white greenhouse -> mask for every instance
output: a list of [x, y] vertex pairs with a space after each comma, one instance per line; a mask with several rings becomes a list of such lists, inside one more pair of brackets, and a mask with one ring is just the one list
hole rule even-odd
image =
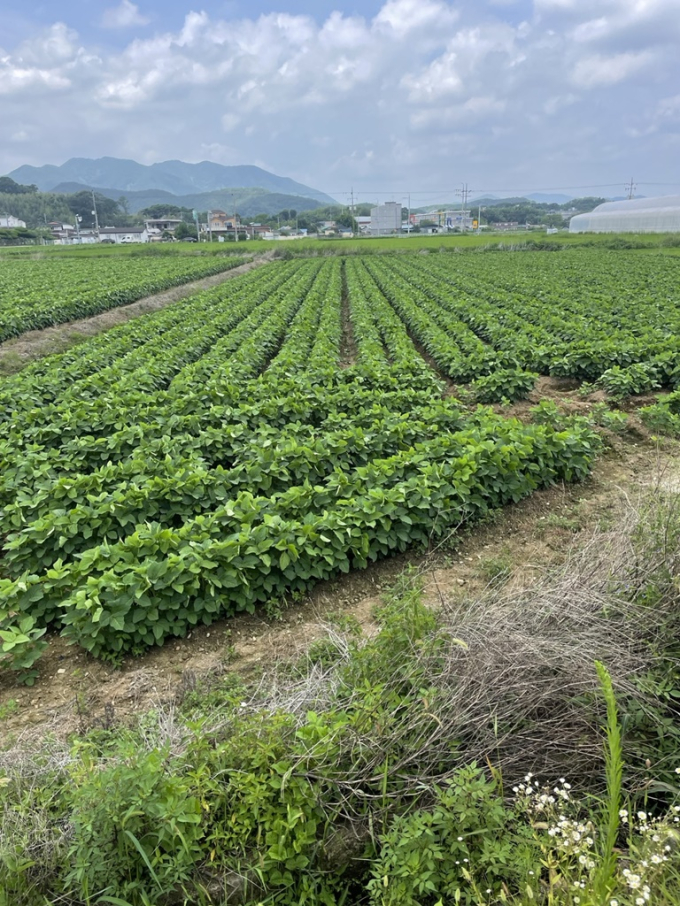
[[571, 219], [569, 228], [572, 233], [595, 232], [631, 232], [635, 233], [654, 232], [680, 232], [680, 196], [664, 196], [655, 198], [643, 198], [604, 203], [595, 208], [592, 212], [576, 215]]

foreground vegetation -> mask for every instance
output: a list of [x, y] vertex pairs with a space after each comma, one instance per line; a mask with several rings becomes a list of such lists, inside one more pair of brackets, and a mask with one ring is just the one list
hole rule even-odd
[[377, 611], [378, 634], [364, 637], [353, 619], [338, 614], [302, 660], [282, 665], [249, 683], [229, 671], [129, 725], [95, 729], [70, 744], [48, 739], [39, 751], [15, 747], [0, 756], [0, 903], [21, 906], [101, 904], [245, 903], [405, 906], [514, 903], [601, 904], [677, 903], [680, 898], [678, 796], [680, 611], [678, 607], [679, 497], [653, 491], [537, 584], [519, 591], [498, 587], [476, 601], [448, 601], [439, 613], [422, 605], [420, 574], [406, 572]]

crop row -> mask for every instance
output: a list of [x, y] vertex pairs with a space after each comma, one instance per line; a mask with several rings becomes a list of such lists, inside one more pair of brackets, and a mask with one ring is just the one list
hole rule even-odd
[[53, 258], [39, 259], [5, 259], [0, 276], [0, 342], [25, 332], [87, 317], [137, 300], [145, 296], [184, 283], [231, 269], [244, 263], [243, 258], [133, 258], [105, 260], [83, 259], [79, 260]]
[[[467, 377], [488, 373], [495, 367], [515, 366], [553, 375], [592, 381], [602, 378], [612, 367], [624, 368], [655, 359], [663, 366], [664, 378], [674, 384], [670, 362], [680, 351], [680, 261], [670, 256], [649, 258], [600, 250], [574, 250], [558, 254], [525, 253], [514, 255], [431, 256], [426, 263], [414, 256], [396, 259], [387, 270], [379, 259], [369, 264], [393, 294], [402, 286], [405, 294], [418, 299], [437, 324], [447, 326], [449, 334], [461, 325], [485, 343], [489, 354], [495, 351], [503, 360], [490, 368], [484, 359], [479, 364], [473, 350], [462, 349], [469, 365]], [[439, 354], [442, 368], [446, 368], [446, 344], [441, 342]], [[462, 348], [465, 331], [455, 336]]]
[[41, 576], [25, 574], [17, 581], [4, 581], [3, 595], [11, 606], [60, 623], [65, 634], [99, 657], [137, 650], [173, 635], [181, 635], [198, 622], [208, 622], [225, 613], [253, 609], [256, 604], [308, 586], [340, 570], [344, 571], [415, 543], [427, 543], [472, 517], [521, 497], [547, 482], [584, 476], [589, 465], [590, 441], [584, 429], [558, 433], [544, 426], [527, 427], [489, 414], [481, 426], [441, 437], [387, 459], [377, 460], [348, 474], [339, 471], [322, 486], [294, 486], [279, 496], [260, 498], [246, 490], [210, 513], [187, 520], [179, 530], [153, 523], [139, 526], [121, 542], [93, 547], [68, 564], [58, 562]]

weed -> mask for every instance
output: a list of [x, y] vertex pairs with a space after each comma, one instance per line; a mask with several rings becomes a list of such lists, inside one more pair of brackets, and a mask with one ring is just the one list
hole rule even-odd
[[0, 721], [5, 720], [19, 711], [19, 703], [14, 699], [10, 699], [0, 705]]
[[569, 515], [552, 512], [545, 518], [545, 525], [551, 528], [556, 528], [565, 530], [571, 532], [576, 533], [580, 532], [583, 526], [581, 519], [578, 515]]
[[503, 553], [494, 557], [483, 558], [479, 564], [479, 572], [482, 578], [490, 585], [498, 586], [506, 582], [511, 577], [513, 566], [513, 561], [508, 553]]

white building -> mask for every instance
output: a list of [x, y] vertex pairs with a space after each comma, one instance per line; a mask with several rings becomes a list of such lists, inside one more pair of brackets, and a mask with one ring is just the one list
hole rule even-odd
[[145, 227], [150, 241], [159, 241], [163, 238], [163, 234], [166, 233], [173, 235], [178, 225], [182, 222], [181, 218], [164, 217], [166, 218], [145, 219]]
[[26, 224], [24, 221], [20, 220], [12, 215], [0, 215], [0, 228], [26, 228]]
[[680, 232], [680, 196], [664, 196], [662, 197], [632, 199], [621, 201], [604, 203], [596, 207], [592, 212], [579, 214], [571, 218], [569, 228], [571, 233], [595, 232]]
[[473, 219], [467, 211], [464, 213], [459, 210], [439, 210], [423, 213], [411, 214], [411, 222], [416, 225], [421, 226], [424, 222], [426, 225], [434, 223], [435, 231], [439, 232], [461, 230], [469, 230], [473, 228]]
[[119, 244], [144, 243], [149, 242], [149, 235], [146, 227], [107, 227], [99, 229], [100, 241], [105, 242]]
[[370, 232], [372, 236], [391, 235], [401, 232], [402, 214], [402, 207], [401, 203], [393, 202], [389, 202], [371, 208], [371, 215]]

